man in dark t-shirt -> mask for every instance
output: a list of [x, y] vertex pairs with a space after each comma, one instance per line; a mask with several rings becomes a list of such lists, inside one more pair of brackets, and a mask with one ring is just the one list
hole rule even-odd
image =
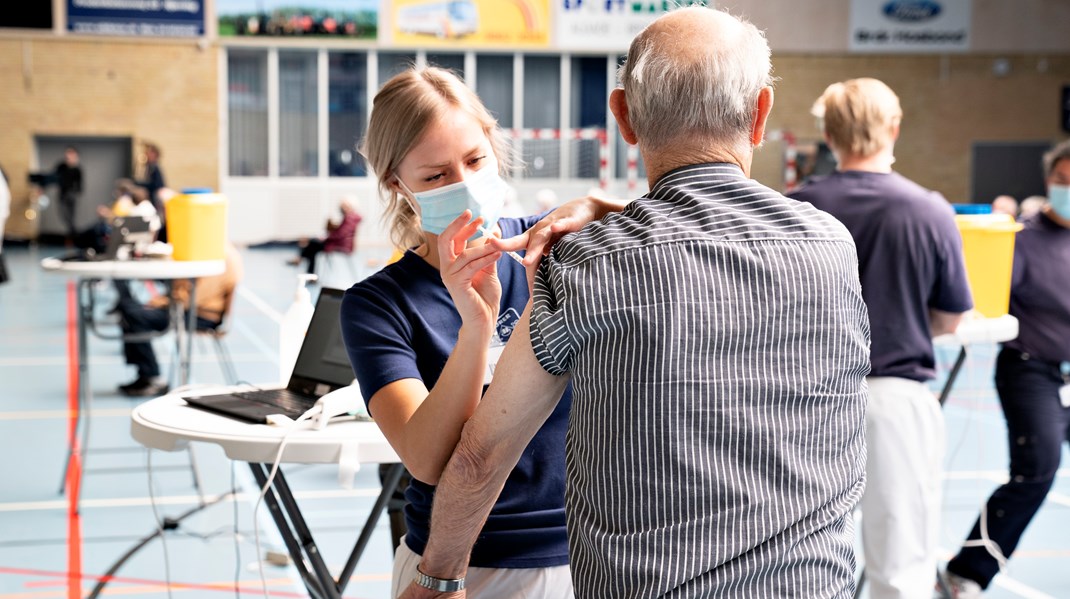
[[930, 596], [936, 571], [945, 428], [938, 402], [925, 383], [935, 377], [932, 336], [955, 331], [962, 314], [973, 307], [965, 270], [961, 242], [951, 206], [939, 193], [928, 190], [891, 170], [894, 144], [903, 112], [893, 91], [876, 79], [857, 79], [830, 85], [815, 105], [814, 114], [823, 120], [825, 138], [837, 158], [838, 170], [828, 176], [816, 178], [791, 195], [839, 218], [853, 236], [857, 250], [863, 298], [868, 308], [872, 334], [867, 419], [867, 486], [862, 502], [862, 532], [866, 566], [874, 599]]

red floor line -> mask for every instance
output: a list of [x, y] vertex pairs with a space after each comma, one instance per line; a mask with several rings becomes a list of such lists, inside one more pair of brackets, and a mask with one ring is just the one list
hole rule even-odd
[[68, 378], [69, 434], [70, 457], [66, 474], [66, 487], [68, 499], [68, 578], [67, 593], [68, 599], [80, 599], [81, 595], [80, 581], [82, 564], [81, 556], [82, 544], [79, 506], [81, 471], [81, 456], [77, 432], [79, 401], [79, 378], [77, 325], [78, 315], [77, 289], [75, 281], [68, 281], [67, 296]]
[[[114, 576], [110, 577], [81, 573], [76, 576], [72, 571], [71, 573], [33, 569], [0, 567], [0, 574], [46, 577], [63, 577], [68, 579], [69, 584], [78, 585], [83, 581], [97, 582], [102, 580], [122, 584], [154, 585], [162, 587], [167, 585], [167, 581]], [[231, 593], [235, 592], [233, 583], [206, 584], [202, 583], [189, 583], [170, 581], [170, 587], [175, 590], [204, 590]], [[238, 593], [263, 596], [264, 592], [258, 584], [251, 586], [247, 583], [238, 588]], [[294, 597], [298, 598], [307, 597], [307, 594], [273, 590], [268, 589], [267, 595], [278, 597]]]

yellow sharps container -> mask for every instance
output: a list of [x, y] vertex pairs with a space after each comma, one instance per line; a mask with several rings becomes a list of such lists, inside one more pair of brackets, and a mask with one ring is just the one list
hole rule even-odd
[[1002, 214], [960, 214], [955, 217], [962, 238], [966, 268], [976, 310], [986, 317], [994, 318], [1008, 314], [1015, 236], [1023, 227], [1010, 216]]
[[227, 202], [225, 196], [207, 189], [186, 189], [166, 202], [165, 207], [167, 238], [172, 247], [172, 259], [182, 261], [223, 260], [225, 254]]

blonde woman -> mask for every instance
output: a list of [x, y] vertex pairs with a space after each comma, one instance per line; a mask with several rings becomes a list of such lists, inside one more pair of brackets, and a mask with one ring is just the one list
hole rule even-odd
[[[484, 242], [484, 234], [512, 237], [532, 232], [527, 264], [532, 269], [544, 243], [622, 206], [590, 197], [563, 205], [547, 217], [499, 218], [509, 188], [499, 176], [510, 166], [501, 131], [478, 97], [450, 72], [434, 68], [407, 70], [386, 83], [375, 98], [363, 152], [377, 177], [392, 238], [397, 247], [409, 248], [399, 260], [348, 289], [342, 308], [342, 327], [347, 349], [369, 411], [411, 474], [405, 511], [407, 530], [395, 557], [391, 596], [396, 596], [414, 580], [433, 588], [448, 588], [452, 583], [422, 576], [417, 567], [428, 536], [434, 486], [492, 375], [496, 358], [529, 299], [529, 288], [524, 266]], [[564, 516], [564, 439], [572, 393], [568, 391], [519, 460], [482, 531], [464, 583], [469, 597], [571, 598], [572, 594]]]

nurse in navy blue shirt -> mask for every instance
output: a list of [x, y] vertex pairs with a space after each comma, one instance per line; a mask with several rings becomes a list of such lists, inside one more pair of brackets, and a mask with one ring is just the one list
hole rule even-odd
[[[1016, 235], [1009, 312], [1019, 320], [1019, 337], [1004, 344], [996, 362], [995, 383], [1007, 425], [1010, 461], [1009, 480], [992, 493], [963, 547], [947, 566], [948, 578], [958, 597], [979, 596], [1000, 570], [1002, 558], [1009, 558], [1051, 488], [1060, 465], [1063, 445], [1070, 439], [1070, 139], [1046, 153], [1043, 163], [1048, 189], [1048, 202], [1041, 212], [1022, 219], [1024, 228]], [[988, 547], [982, 541], [982, 529], [987, 533]]]
[[[545, 217], [499, 218], [508, 189], [499, 174], [509, 169], [502, 131], [475, 94], [451, 73], [434, 67], [405, 71], [387, 82], [375, 97], [363, 152], [377, 178], [393, 243], [407, 249], [400, 259], [347, 290], [342, 308], [341, 321], [346, 347], [369, 411], [411, 474], [405, 510], [407, 531], [395, 555], [391, 596], [396, 596], [414, 580], [431, 588], [454, 588], [461, 583], [421, 576], [418, 565], [428, 537], [435, 485], [494, 371], [497, 356], [530, 298], [525, 267], [484, 242], [484, 234], [513, 237], [528, 231], [547, 241], [621, 206], [590, 197], [565, 204]], [[568, 390], [516, 465], [475, 546], [464, 583], [469, 597], [572, 597], [564, 514], [565, 433], [572, 393]]]

